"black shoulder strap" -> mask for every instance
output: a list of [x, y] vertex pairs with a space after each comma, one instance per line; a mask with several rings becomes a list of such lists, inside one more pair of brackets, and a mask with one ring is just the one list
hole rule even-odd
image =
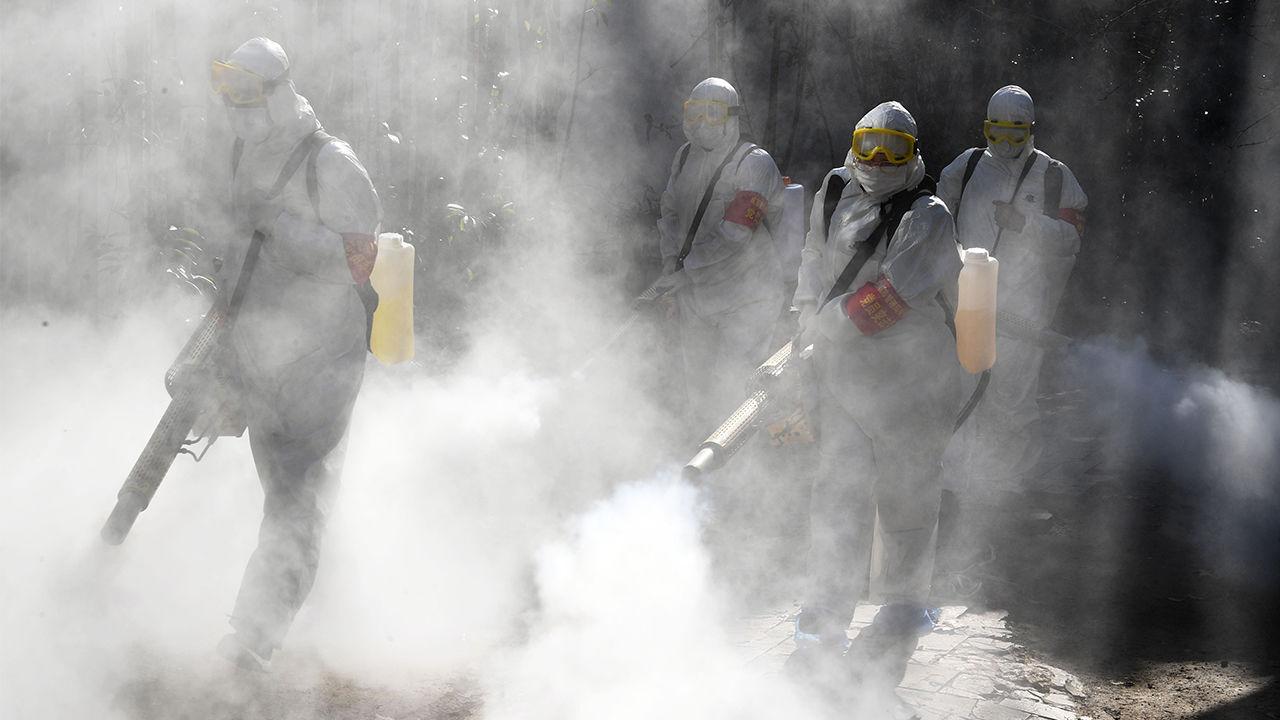
[[931, 196], [936, 193], [936, 182], [927, 174], [916, 187], [898, 192], [880, 206], [882, 219], [868, 239], [859, 244], [853, 256], [841, 273], [825, 298], [823, 305], [847, 291], [863, 266], [875, 252], [883, 238], [887, 237], [890, 244], [904, 216], [918, 199]]
[[233, 144], [231, 159], [231, 172], [233, 180], [238, 170], [238, 166], [242, 157], [244, 148], [244, 140], [237, 136]]
[[[715, 188], [725, 168], [733, 157], [739, 153], [743, 146], [738, 146], [727, 153], [725, 157], [716, 170], [709, 183], [704, 193], [699, 206], [690, 225], [683, 245], [677, 257], [676, 270], [682, 269], [684, 261], [691, 251], [696, 235], [711, 199]], [[755, 145], [747, 145], [747, 154], [755, 149]]]
[[251, 276], [259, 255], [265, 236], [261, 231], [254, 231], [235, 285], [228, 302], [226, 313], [226, 326], [229, 330], [234, 324]]
[[306, 158], [313, 153], [318, 144], [318, 138], [322, 135], [329, 137], [320, 130], [316, 130], [300, 141], [295, 147], [281, 171], [275, 183], [267, 194], [267, 198], [271, 199], [279, 195]]
[[687, 161], [691, 147], [691, 143], [686, 142], [681, 148], [679, 152], [679, 157], [675, 173], [678, 176], [682, 171]]
[[1063, 173], [1062, 164], [1055, 160], [1051, 160], [1044, 176], [1043, 213], [1048, 216], [1057, 218], [1061, 207], [1061, 199], [1063, 187]]
[[895, 235], [902, 219], [918, 199], [934, 196], [937, 191], [936, 182], [930, 175], [925, 175], [915, 188], [897, 193], [890, 200], [890, 212], [884, 223], [886, 227], [885, 237], [891, 242]]
[[959, 194], [957, 197], [956, 206], [953, 210], [953, 218], [958, 222], [963, 195], [968, 183], [972, 177], [978, 164], [981, 160], [984, 152], [983, 148], [972, 148], [969, 153], [966, 163], [965, 171], [963, 175]]
[[[1032, 168], [1037, 162], [1038, 156], [1033, 152], [1024, 163], [1023, 167], [1020, 173], [1009, 201], [1009, 203], [1015, 202], [1021, 187]], [[998, 248], [1003, 235], [1003, 226], [998, 230], [989, 252], [994, 256], [996, 249]]]
[[824, 223], [824, 234], [829, 235], [831, 220], [844, 190], [847, 185], [847, 181], [837, 173], [833, 173], [829, 176], [824, 193], [823, 213]]
[[[233, 323], [245, 293], [266, 236], [261, 231], [255, 231], [252, 236], [240, 272], [228, 301], [227, 312], [228, 323]], [[322, 134], [327, 142], [328, 136], [318, 130], [301, 140], [292, 152], [268, 194], [266, 199], [271, 199], [277, 196], [296, 172], [305, 158], [321, 145], [317, 140]], [[242, 139], [237, 138], [232, 150], [232, 171], [234, 176], [243, 153], [244, 143]]]
[[320, 212], [318, 178], [317, 161], [319, 151], [334, 138], [322, 130], [317, 130], [312, 137], [312, 148], [307, 158], [307, 165], [305, 178], [308, 197], [311, 203], [317, 219], [320, 220]]

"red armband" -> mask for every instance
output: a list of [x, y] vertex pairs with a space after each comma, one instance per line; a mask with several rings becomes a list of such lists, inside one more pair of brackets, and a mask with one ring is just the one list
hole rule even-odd
[[1076, 229], [1079, 235], [1083, 237], [1085, 225], [1085, 216], [1081, 211], [1071, 208], [1061, 208], [1058, 214], [1058, 218], [1073, 225]]
[[736, 193], [733, 199], [727, 207], [723, 216], [724, 220], [738, 224], [751, 229], [755, 229], [765, 217], [768, 202], [761, 194], [751, 191], [742, 190]]
[[368, 281], [374, 266], [377, 254], [377, 246], [375, 238], [371, 235], [355, 233], [343, 233], [342, 235], [347, 263], [353, 280], [357, 285], [361, 285]]
[[868, 282], [847, 299], [844, 306], [846, 314], [864, 335], [872, 335], [893, 325], [904, 317], [910, 308], [893, 287], [887, 278], [882, 275], [874, 283]]

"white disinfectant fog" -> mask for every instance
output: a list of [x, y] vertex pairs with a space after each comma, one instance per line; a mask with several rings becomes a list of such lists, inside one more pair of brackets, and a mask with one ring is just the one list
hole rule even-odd
[[[763, 682], [731, 640], [732, 603], [719, 592], [701, 536], [705, 510], [695, 489], [671, 477], [626, 484], [606, 498], [608, 482], [569, 475], [559, 486], [541, 456], [557, 422], [578, 412], [552, 399], [566, 385], [537, 378], [491, 346], [446, 381], [395, 375], [373, 366], [359, 406], [319, 583], [293, 629], [276, 676], [284, 687], [330, 689], [335, 681], [405, 689], [450, 681], [483, 693], [486, 717], [766, 717], [803, 703], [782, 680]], [[113, 707], [128, 717], [148, 695], [183, 717], [212, 701], [243, 708], [242, 690], [212, 652], [254, 540], [261, 496], [244, 439], [221, 439], [199, 465], [182, 456], [123, 547], [105, 548], [96, 536], [120, 478], [166, 400], [159, 378], [181, 338], [186, 305], [129, 322], [108, 336], [79, 323], [6, 315], [5, 326], [22, 338], [25, 352], [5, 354], [3, 376], [23, 380], [24, 390], [3, 417], [8, 469], [24, 483], [5, 483], [0, 508], [0, 540], [7, 581], [3, 598], [5, 715], [15, 717], [99, 716]], [[73, 339], [89, 351], [68, 362], [61, 354]], [[256, 710], [269, 715], [283, 710], [268, 698]], [[305, 703], [286, 716], [309, 717]], [[306, 693], [278, 698], [294, 704]]]

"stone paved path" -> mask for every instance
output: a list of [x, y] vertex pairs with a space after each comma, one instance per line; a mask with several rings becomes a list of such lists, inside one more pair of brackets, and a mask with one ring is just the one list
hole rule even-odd
[[[899, 690], [899, 697], [914, 709], [921, 720], [1077, 720], [1079, 705], [1087, 692], [1081, 681], [1065, 671], [1034, 661], [1012, 639], [1001, 612], [972, 612], [962, 606], [943, 607], [941, 620], [934, 632], [920, 640]], [[737, 625], [735, 641], [748, 665], [765, 674], [781, 673], [783, 663], [793, 649], [793, 619], [799, 608], [792, 608], [745, 618]], [[860, 605], [849, 631], [851, 637], [870, 622], [879, 606]]]

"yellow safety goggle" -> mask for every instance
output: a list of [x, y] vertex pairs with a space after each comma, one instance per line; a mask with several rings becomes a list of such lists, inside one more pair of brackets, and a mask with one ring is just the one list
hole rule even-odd
[[884, 128], [860, 128], [853, 131], [851, 152], [858, 161], [871, 162], [879, 155], [888, 163], [894, 165], [904, 165], [916, 155], [916, 138], [908, 133]]
[[1030, 138], [1033, 127], [1032, 123], [994, 120], [986, 119], [983, 125], [983, 135], [990, 144], [1006, 143], [1012, 146], [1022, 146]]
[[711, 126], [723, 125], [731, 117], [738, 113], [739, 108], [728, 104], [722, 101], [713, 100], [691, 99], [683, 103], [684, 118], [686, 122], [693, 122], [702, 121]]
[[252, 106], [264, 103], [269, 92], [287, 77], [287, 71], [278, 78], [270, 81], [247, 69], [220, 61], [213, 61], [211, 71], [211, 83], [213, 91], [222, 96], [224, 103], [235, 106]]

